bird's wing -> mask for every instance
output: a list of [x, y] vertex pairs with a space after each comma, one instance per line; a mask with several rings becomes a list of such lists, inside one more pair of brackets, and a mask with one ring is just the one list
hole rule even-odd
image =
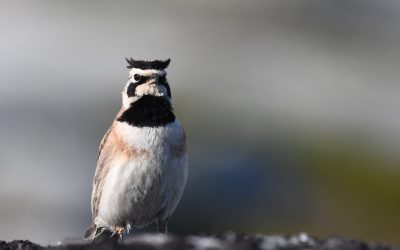
[[93, 182], [93, 187], [91, 205], [92, 215], [93, 221], [96, 217], [98, 212], [98, 205], [100, 200], [102, 188], [104, 184], [105, 176], [109, 170], [110, 164], [110, 156], [113, 151], [115, 143], [113, 143], [114, 137], [110, 136], [112, 129], [111, 127], [106, 133], [101, 141], [99, 148], [99, 154], [97, 164]]
[[106, 133], [103, 137], [100, 143], [98, 151], [100, 157], [101, 152], [108, 137], [111, 131], [111, 128], [109, 128]]

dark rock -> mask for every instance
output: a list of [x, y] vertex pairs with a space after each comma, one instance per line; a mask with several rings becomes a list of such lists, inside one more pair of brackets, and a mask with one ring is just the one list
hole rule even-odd
[[15, 240], [10, 242], [0, 241], [0, 250], [38, 250], [43, 249], [45, 248], [37, 244], [31, 242], [27, 240]]
[[218, 249], [247, 250], [326, 250], [400, 250], [400, 248], [391, 246], [368, 243], [358, 240], [353, 240], [336, 237], [332, 237], [324, 239], [320, 239], [309, 236], [304, 233], [292, 236], [278, 235], [251, 235], [239, 234], [230, 232], [230, 233], [211, 235], [194, 235], [181, 237], [172, 235], [158, 234], [140, 234], [124, 238], [124, 245], [114, 240], [109, 240], [87, 244], [78, 243], [74, 244], [61, 244], [57, 246], [42, 247], [28, 241], [16, 241], [8, 242], [0, 241], [0, 250], [12, 250], [16, 249], [31, 250], [47, 249], [62, 250], [127, 250], [131, 249], [140, 250], [160, 250], [158, 249], [173, 250], [185, 249], [192, 250], [214, 250]]

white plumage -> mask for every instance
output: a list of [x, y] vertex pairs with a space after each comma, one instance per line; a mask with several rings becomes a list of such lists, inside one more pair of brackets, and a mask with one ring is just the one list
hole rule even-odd
[[175, 148], [179, 147], [184, 135], [181, 125], [177, 121], [164, 127], [156, 128], [136, 128], [123, 124], [117, 124], [117, 129], [121, 130], [122, 135], [130, 147], [146, 152], [133, 158], [117, 157], [110, 163], [112, 166], [105, 180], [98, 214], [94, 221], [96, 225], [101, 227], [112, 228], [120, 222], [122, 217], [127, 225], [139, 227], [145, 226], [153, 221], [159, 211], [165, 210], [161, 216], [161, 221], [170, 216], [175, 209], [182, 194], [186, 182], [187, 172], [187, 154], [177, 154]]
[[[188, 170], [188, 158], [186, 146], [186, 136], [183, 128], [172, 112], [169, 86], [166, 81], [164, 68], [152, 69], [139, 69], [133, 68], [130, 73], [130, 78], [123, 92], [123, 105], [111, 127], [102, 140], [99, 151], [99, 157], [94, 179], [91, 205], [93, 217], [92, 224], [85, 234], [85, 239], [93, 239], [104, 230], [120, 235], [132, 228], [139, 228], [154, 222], [158, 225], [159, 230], [166, 232], [168, 220], [174, 211], [182, 195], [186, 182]], [[138, 61], [142, 67], [148, 67], [146, 62], [150, 65], [168, 65], [169, 61]]]

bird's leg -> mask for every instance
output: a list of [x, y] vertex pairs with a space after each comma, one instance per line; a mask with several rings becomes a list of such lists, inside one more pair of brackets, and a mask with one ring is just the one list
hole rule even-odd
[[118, 235], [120, 240], [121, 240], [122, 244], [124, 244], [123, 233], [124, 235], [125, 229], [125, 228], [121, 226], [116, 226], [115, 229], [116, 234]]
[[121, 241], [122, 245], [124, 245], [124, 241], [123, 234], [120, 234], [119, 237]]
[[169, 218], [164, 219], [166, 220], [159, 220], [157, 224], [157, 230], [162, 233], [168, 233], [167, 223], [168, 225]]

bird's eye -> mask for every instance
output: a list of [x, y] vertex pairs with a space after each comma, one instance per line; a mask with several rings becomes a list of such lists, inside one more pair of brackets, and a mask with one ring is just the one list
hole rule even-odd
[[139, 81], [141, 78], [142, 77], [138, 74], [134, 74], [134, 76], [133, 76], [135, 81]]

